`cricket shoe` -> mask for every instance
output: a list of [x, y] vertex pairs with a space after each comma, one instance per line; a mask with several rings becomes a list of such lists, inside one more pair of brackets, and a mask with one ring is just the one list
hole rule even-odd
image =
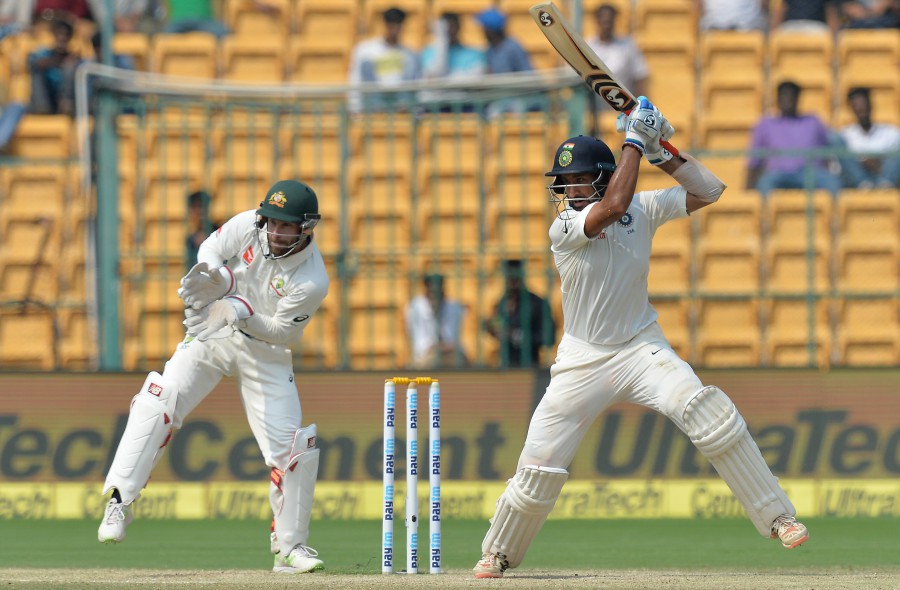
[[772, 525], [771, 539], [780, 539], [784, 547], [788, 549], [792, 549], [799, 546], [810, 538], [807, 527], [790, 515], [786, 514], [782, 514], [776, 518]]
[[126, 535], [126, 527], [133, 521], [133, 513], [130, 506], [122, 504], [113, 497], [106, 505], [105, 512], [98, 531], [98, 540], [102, 543], [117, 543], [123, 541]]
[[279, 573], [287, 573], [291, 574], [300, 573], [306, 573], [325, 569], [324, 562], [317, 558], [318, 554], [316, 550], [301, 543], [296, 545], [285, 557], [280, 554], [275, 554], [273, 571]]
[[474, 577], [478, 579], [495, 578], [502, 578], [506, 569], [509, 567], [508, 562], [505, 556], [500, 554], [485, 553], [477, 563], [473, 569]]

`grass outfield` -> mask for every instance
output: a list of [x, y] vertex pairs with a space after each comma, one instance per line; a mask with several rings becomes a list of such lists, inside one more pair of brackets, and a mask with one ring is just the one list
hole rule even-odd
[[[900, 522], [896, 519], [818, 519], [806, 519], [812, 539], [802, 547], [788, 552], [777, 543], [758, 536], [747, 520], [606, 520], [548, 521], [523, 563], [503, 581], [479, 582], [527, 588], [561, 585], [610, 588], [838, 588], [900, 588]], [[171, 587], [262, 588], [273, 586], [267, 522], [228, 520], [180, 521], [143, 520], [131, 524], [127, 541], [120, 545], [106, 546], [96, 543], [96, 521], [53, 520], [49, 521], [3, 521], [0, 530], [0, 588], [167, 588]], [[397, 587], [396, 577], [392, 587], [380, 574], [380, 521], [314, 521], [311, 542], [326, 562], [325, 576], [278, 577], [279, 583], [321, 588]], [[445, 520], [443, 552], [446, 577], [418, 576], [413, 587], [467, 588], [477, 584], [467, 573], [478, 557], [487, 522]], [[399, 525], [395, 562], [405, 564], [405, 545]]]

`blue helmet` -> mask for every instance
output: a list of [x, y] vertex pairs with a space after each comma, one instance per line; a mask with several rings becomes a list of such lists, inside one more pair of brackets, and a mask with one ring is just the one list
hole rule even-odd
[[565, 191], [565, 186], [560, 183], [559, 176], [566, 174], [574, 174], [595, 173], [597, 177], [593, 184], [600, 197], [604, 194], [611, 175], [616, 168], [615, 158], [611, 150], [602, 140], [589, 136], [580, 135], [565, 140], [556, 151], [553, 168], [544, 175], [556, 177], [550, 189], [559, 195]]

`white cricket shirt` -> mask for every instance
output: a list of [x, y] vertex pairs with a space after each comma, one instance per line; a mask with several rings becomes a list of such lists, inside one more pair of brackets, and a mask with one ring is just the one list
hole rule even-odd
[[617, 345], [628, 341], [657, 319], [657, 313], [648, 301], [648, 277], [652, 238], [658, 228], [667, 221], [687, 216], [685, 188], [677, 186], [672, 188], [638, 193], [622, 218], [608, 226], [595, 238], [588, 238], [584, 232], [585, 216], [597, 203], [592, 203], [579, 212], [569, 208], [562, 212], [563, 219], [557, 217], [550, 228], [551, 250], [561, 279], [562, 301], [565, 333], [587, 342], [599, 345]]
[[314, 240], [303, 250], [280, 259], [267, 259], [263, 256], [257, 231], [255, 210], [249, 210], [235, 216], [210, 235], [199, 247], [198, 262], [206, 262], [211, 268], [222, 266], [223, 260], [234, 274], [237, 285], [235, 294], [247, 300], [253, 308], [253, 315], [240, 323], [239, 327], [246, 335], [274, 344], [290, 344], [298, 340], [314, 313], [318, 310], [329, 288], [329, 280], [324, 262]]

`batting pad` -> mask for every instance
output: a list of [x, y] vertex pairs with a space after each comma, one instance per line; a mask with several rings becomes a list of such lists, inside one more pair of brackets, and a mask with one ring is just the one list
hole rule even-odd
[[518, 566], [555, 504], [568, 475], [565, 469], [526, 465], [516, 473], [497, 502], [496, 511], [482, 545], [483, 553], [494, 553], [504, 556], [510, 568]]
[[103, 494], [107, 493], [113, 488], [118, 489], [124, 505], [130, 504], [139, 497], [141, 491], [148, 481], [151, 472], [161, 456], [171, 433], [173, 414], [178, 391], [173, 384], [165, 382], [158, 372], [150, 372], [138, 394], [134, 396], [130, 410], [128, 420], [104, 485]]
[[287, 468], [282, 472], [273, 469], [270, 501], [274, 511], [275, 531], [280, 550], [285, 556], [299, 543], [306, 544], [309, 536], [309, 529], [315, 486], [317, 478], [320, 450], [315, 448], [317, 431], [315, 423], [300, 429], [295, 434], [293, 446]]
[[771, 526], [776, 517], [782, 514], [796, 515], [795, 509], [769, 468], [749, 432], [744, 420], [728, 396], [715, 386], [708, 386], [698, 392], [687, 402], [683, 415], [686, 432], [694, 444], [709, 460], [743, 506], [760, 534], [767, 537], [771, 535]]

